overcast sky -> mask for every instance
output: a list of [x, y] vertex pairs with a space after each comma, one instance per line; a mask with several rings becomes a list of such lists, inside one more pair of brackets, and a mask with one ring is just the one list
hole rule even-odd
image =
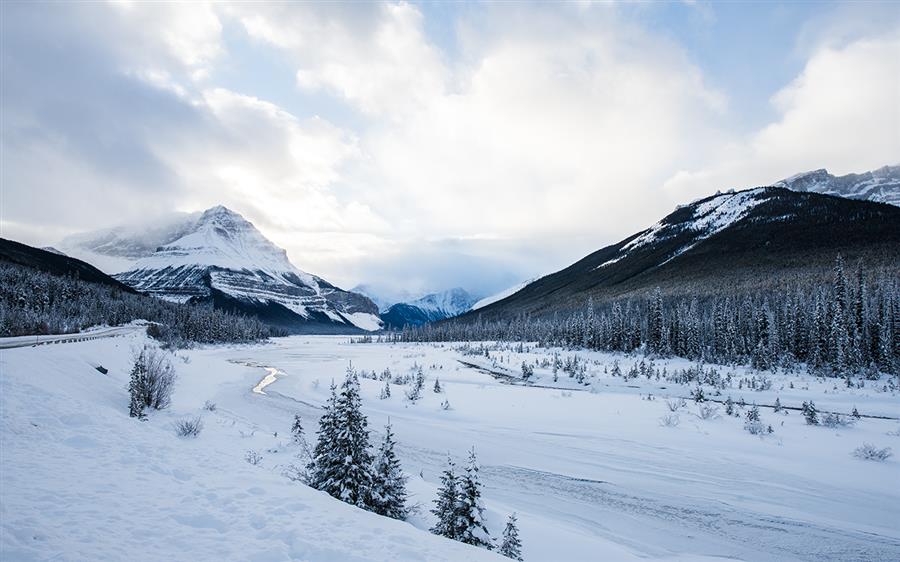
[[144, 2], [2, 3], [2, 176], [0, 235], [36, 245], [54, 244], [70, 233], [147, 220], [171, 211], [197, 211], [221, 203], [244, 215], [288, 253], [295, 265], [347, 288], [361, 282], [418, 292], [461, 285], [485, 294], [554, 270], [652, 224], [679, 204], [717, 191], [766, 184], [801, 171], [825, 167], [837, 175], [900, 163], [900, 11], [895, 3], [697, 3], [460, 4], [438, 3], [170, 4]]

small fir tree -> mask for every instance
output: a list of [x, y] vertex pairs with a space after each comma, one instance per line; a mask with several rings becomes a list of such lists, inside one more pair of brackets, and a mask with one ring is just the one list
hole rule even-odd
[[295, 414], [294, 417], [291, 429], [291, 434], [293, 442], [297, 444], [301, 444], [304, 440], [303, 433], [303, 429], [301, 421], [301, 418], [299, 414]]
[[478, 474], [479, 469], [474, 449], [470, 451], [465, 474], [461, 480], [459, 488], [458, 509], [457, 517], [459, 532], [458, 540], [465, 543], [491, 549], [493, 545], [484, 517], [484, 509], [481, 498], [481, 485]]
[[508, 517], [506, 525], [502, 534], [502, 542], [498, 552], [502, 555], [519, 562], [523, 561], [521, 553], [521, 542], [519, 538], [517, 524], [517, 518], [515, 512]]
[[395, 444], [391, 424], [385, 426], [385, 435], [378, 452], [373, 470], [372, 496], [370, 502], [375, 513], [396, 519], [405, 519], [408, 513], [406, 505], [407, 494], [406, 489], [407, 478], [403, 473], [394, 449]]
[[430, 530], [434, 533], [451, 539], [458, 540], [460, 535], [457, 519], [457, 509], [459, 497], [459, 480], [455, 472], [455, 465], [448, 454], [447, 465], [441, 476], [441, 484], [438, 491], [438, 495], [434, 502], [435, 506], [431, 511], [437, 518], [437, 522]]

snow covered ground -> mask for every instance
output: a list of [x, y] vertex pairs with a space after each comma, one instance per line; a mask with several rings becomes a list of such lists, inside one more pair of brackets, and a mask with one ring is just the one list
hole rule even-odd
[[[699, 406], [689, 400], [672, 415], [665, 398], [688, 397], [693, 386], [610, 375], [615, 361], [624, 373], [643, 358], [592, 352], [488, 346], [488, 356], [463, 353], [460, 345], [353, 343], [346, 337], [291, 337], [260, 346], [206, 348], [177, 353], [179, 378], [172, 406], [142, 423], [128, 418], [126, 385], [132, 352], [145, 338], [137, 333], [119, 338], [0, 351], [0, 391], [2, 463], [0, 474], [0, 557], [4, 560], [164, 559], [219, 560], [500, 560], [495, 554], [430, 535], [431, 505], [448, 452], [459, 462], [474, 445], [481, 463], [489, 530], [498, 537], [508, 514], [516, 511], [526, 560], [900, 560], [900, 465], [896, 456], [885, 462], [862, 461], [850, 453], [864, 442], [900, 449], [900, 421], [865, 417], [850, 427], [807, 426], [799, 412], [779, 413], [761, 407], [761, 419], [775, 431], [761, 438], [745, 432], [743, 417], [699, 418]], [[421, 507], [408, 523], [388, 520], [346, 505], [282, 476], [299, 451], [287, 437], [294, 414], [299, 412], [310, 435], [332, 379], [340, 382], [349, 363], [358, 371], [403, 375], [422, 365], [428, 380], [424, 397], [414, 405], [404, 398], [403, 386], [394, 385], [390, 399], [380, 400], [381, 380], [360, 379], [374, 443], [390, 417], [413, 498]], [[733, 380], [718, 397], [710, 386], [704, 392], [714, 398], [796, 407], [810, 399], [821, 409], [900, 419], [900, 399], [880, 382], [849, 389], [839, 381], [767, 373], [772, 388], [758, 392], [743, 385], [749, 369], [716, 368]], [[562, 361], [575, 354], [586, 363], [588, 385], [580, 385], [560, 370], [557, 383], [545, 361], [556, 351]], [[178, 419], [202, 414], [205, 428], [197, 439], [176, 438], [171, 424]], [[517, 385], [522, 361], [537, 364], [531, 386]], [[654, 363], [669, 374], [692, 365], [678, 359]], [[243, 460], [249, 450], [263, 456], [258, 466]], [[678, 416], [678, 425], [669, 428], [659, 420], [668, 415]], [[206, 400], [217, 403], [215, 412], [202, 409]], [[443, 393], [433, 393], [434, 379], [439, 377]], [[109, 369], [108, 376], [95, 370], [98, 363]]]

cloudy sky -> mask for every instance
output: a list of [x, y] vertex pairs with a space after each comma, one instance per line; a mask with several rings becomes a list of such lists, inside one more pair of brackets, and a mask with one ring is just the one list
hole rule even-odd
[[460, 285], [485, 294], [558, 268], [653, 223], [680, 203], [724, 189], [769, 183], [800, 171], [825, 167], [837, 175], [900, 163], [900, 11], [893, 3], [695, 3], [375, 3], [179, 4], [140, 2], [2, 3], [2, 141], [0, 235], [35, 245], [53, 244], [70, 233], [127, 223], [138, 224], [173, 211], [196, 211], [221, 203], [248, 217], [300, 267], [348, 288], [360, 282], [416, 292]]

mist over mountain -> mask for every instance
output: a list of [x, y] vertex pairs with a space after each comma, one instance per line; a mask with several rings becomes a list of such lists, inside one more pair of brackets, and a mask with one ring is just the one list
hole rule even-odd
[[237, 213], [223, 206], [217, 206], [200, 213], [178, 215], [146, 229], [120, 227], [66, 238], [64, 246], [94, 257], [111, 258], [108, 262], [128, 267], [114, 275], [117, 279], [139, 291], [173, 302], [212, 302], [217, 308], [255, 316], [268, 323], [293, 332], [319, 331], [323, 332], [373, 330], [380, 328], [377, 306], [365, 296], [340, 289], [319, 277], [296, 268], [288, 258], [286, 252], [264, 237], [252, 224]]

